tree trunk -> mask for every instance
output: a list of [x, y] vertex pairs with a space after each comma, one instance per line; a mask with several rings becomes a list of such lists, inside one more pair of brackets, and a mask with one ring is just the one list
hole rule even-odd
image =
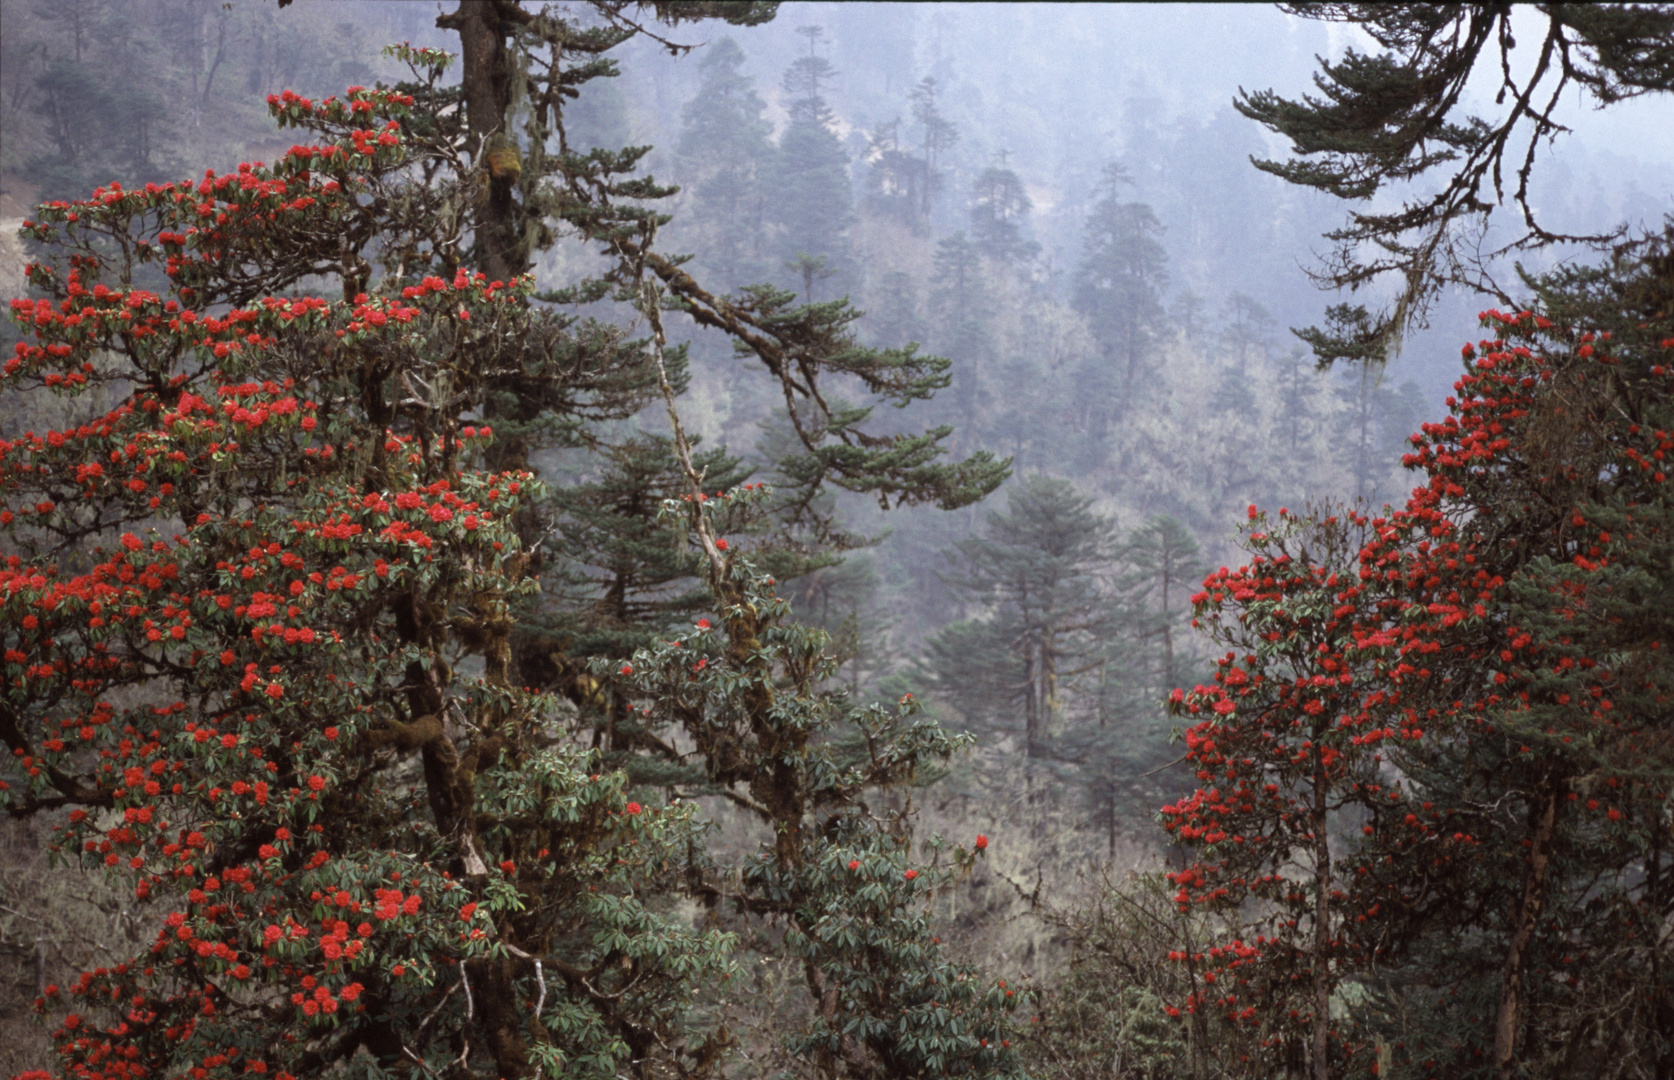
[[[436, 26], [459, 33], [462, 61], [462, 86], [473, 161], [481, 169], [492, 138], [506, 136], [506, 115], [512, 98], [506, 39], [500, 14], [503, 0], [461, 0], [456, 10], [438, 17]], [[518, 234], [512, 175], [488, 178], [475, 239], [475, 262], [490, 279], [507, 281], [526, 269], [517, 253]]]
[[1502, 984], [1495, 1023], [1494, 1057], [1497, 1080], [1512, 1080], [1517, 1037], [1520, 1026], [1521, 991], [1527, 948], [1543, 910], [1550, 858], [1550, 847], [1559, 795], [1556, 787], [1548, 787], [1542, 794], [1531, 821], [1531, 850], [1522, 897], [1518, 905], [1502, 971]]
[[1323, 731], [1316, 726], [1314, 744], [1312, 827], [1315, 868], [1315, 889], [1312, 984], [1314, 1004], [1312, 1028], [1312, 1080], [1329, 1080], [1330, 1001], [1332, 990], [1329, 956], [1331, 942], [1330, 909], [1332, 878], [1327, 824], [1326, 771], [1319, 741]]
[[1026, 755], [1031, 758], [1046, 757], [1046, 750], [1051, 698], [1049, 648], [1039, 637], [1035, 637], [1027, 645], [1026, 677], [1028, 682], [1026, 716]]
[[[1656, 828], [1651, 831], [1652, 843], [1647, 892], [1653, 926], [1661, 926], [1668, 908], [1666, 881], [1662, 857], [1666, 830]], [[1656, 1029], [1667, 1033], [1674, 1032], [1674, 995], [1669, 992], [1664, 981], [1662, 940], [1653, 936], [1650, 955], [1651, 985], [1655, 988], [1653, 1005]], [[1665, 1034], [1658, 1047], [1654, 1070], [1655, 1080], [1674, 1080], [1674, 1038]]]

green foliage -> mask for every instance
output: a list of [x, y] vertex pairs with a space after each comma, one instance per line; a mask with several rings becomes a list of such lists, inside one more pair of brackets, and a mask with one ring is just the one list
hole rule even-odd
[[[1521, 219], [1520, 232], [1503, 250], [1532, 250], [1575, 240], [1600, 246], [1622, 233], [1571, 237], [1544, 227], [1529, 191], [1538, 144], [1564, 128], [1553, 115], [1571, 85], [1602, 107], [1633, 97], [1674, 89], [1674, 7], [1659, 5], [1553, 7], [1543, 10], [1538, 59], [1529, 66], [1513, 64], [1512, 9], [1465, 5], [1395, 4], [1295, 4], [1285, 9], [1298, 16], [1352, 24], [1372, 38], [1381, 51], [1370, 55], [1350, 47], [1338, 61], [1323, 61], [1314, 81], [1320, 94], [1289, 100], [1270, 90], [1241, 94], [1234, 107], [1291, 142], [1291, 161], [1255, 160], [1256, 166], [1287, 181], [1361, 203], [1386, 190], [1436, 178], [1440, 187], [1404, 195], [1396, 207], [1350, 211], [1346, 225], [1325, 235], [1336, 247], [1314, 276], [1321, 285], [1356, 291], [1389, 274], [1401, 279], [1399, 294], [1390, 306], [1374, 314], [1361, 305], [1334, 305], [1325, 327], [1298, 331], [1324, 366], [1340, 359], [1376, 366], [1394, 356], [1406, 331], [1422, 325], [1429, 307], [1445, 285], [1458, 283], [1512, 303], [1495, 283], [1473, 241], [1506, 197], [1507, 180], [1517, 176], [1511, 198]], [[1462, 113], [1461, 98], [1474, 73], [1484, 66], [1496, 72], [1498, 114], [1488, 119]]]
[[790, 119], [779, 139], [774, 177], [768, 197], [768, 219], [774, 224], [775, 248], [784, 262], [801, 258], [822, 259], [833, 268], [845, 268], [849, 257], [848, 230], [852, 222], [852, 194], [848, 175], [849, 159], [834, 128], [836, 118], [823, 94], [823, 83], [836, 75], [827, 61], [812, 52], [817, 39], [810, 35], [810, 55], [798, 59], [784, 75], [784, 89], [790, 96]]
[[1040, 245], [1026, 237], [1025, 228], [1032, 205], [1021, 179], [1014, 171], [1001, 165], [988, 167], [978, 177], [972, 186], [971, 227], [972, 235], [985, 254], [1003, 263], [1027, 261], [1039, 253]]
[[[1030, 757], [1045, 757], [1063, 709], [1061, 680], [1077, 680], [1098, 667], [1098, 645], [1112, 629], [1114, 613], [1100, 584], [1114, 560], [1114, 523], [1092, 510], [1092, 502], [1065, 480], [1033, 476], [1008, 492], [1008, 511], [988, 514], [986, 535], [956, 544], [961, 566], [948, 580], [991, 620], [992, 625], [957, 624], [929, 643], [930, 656], [950, 660], [949, 669], [933, 671], [934, 685], [974, 717], [1006, 721], [1022, 712], [1021, 743]], [[987, 676], [970, 679], [981, 664], [989, 666]]]
[[1101, 357], [1079, 375], [1080, 395], [1086, 415], [1084, 426], [1093, 447], [1102, 445], [1108, 428], [1121, 414], [1135, 411], [1146, 366], [1166, 319], [1160, 293], [1166, 281], [1166, 253], [1159, 241], [1162, 227], [1151, 208], [1143, 203], [1121, 201], [1120, 189], [1130, 182], [1125, 169], [1113, 164], [1105, 169], [1101, 197], [1085, 224], [1084, 252], [1072, 296], [1073, 307], [1087, 319], [1089, 330], [1100, 347]]
[[771, 128], [765, 116], [766, 106], [743, 71], [744, 53], [731, 38], [722, 37], [709, 45], [698, 62], [704, 76], [698, 91], [682, 109], [683, 129], [678, 146], [682, 172], [689, 180], [695, 246], [703, 251], [703, 261], [729, 289], [771, 278], [765, 245], [766, 213], [775, 167]]
[[[509, 68], [551, 45], [554, 66], [527, 81], [522, 130], [484, 136], [479, 8], [450, 14], [467, 41], [464, 84], [447, 86], [445, 53], [397, 45], [411, 81], [316, 102], [287, 91], [268, 100], [275, 118], [319, 142], [196, 184], [100, 189], [92, 199], [42, 208], [28, 233], [59, 257], [30, 270], [41, 300], [13, 305], [25, 339], [3, 376], [13, 395], [36, 397], [114, 390], [120, 405], [94, 422], [0, 444], [8, 565], [5, 808], [24, 817], [75, 807], [57, 839], [65, 855], [103, 865], [138, 904], [174, 907], [150, 962], [101, 967], [68, 991], [81, 1005], [56, 1032], [65, 1069], [94, 1074], [110, 1059], [155, 1072], [261, 1069], [305, 1077], [345, 1068], [608, 1076], [628, 1067], [706, 1076], [721, 1066], [729, 1037], [697, 1003], [699, 990], [731, 978], [734, 939], [712, 922], [692, 927], [680, 899], [786, 921], [817, 1015], [800, 1046], [829, 1070], [863, 1076], [1016, 1073], [1006, 992], [937, 953], [922, 900], [946, 880], [936, 859], [908, 868], [909, 812], [878, 825], [861, 800], [928, 774], [967, 742], [919, 716], [915, 705], [854, 707], [832, 689], [826, 636], [787, 623], [788, 608], [721, 552], [758, 534], [764, 562], [799, 571], [827, 560], [796, 533], [819, 528], [830, 481], [895, 502], [972, 502], [1001, 482], [1006, 466], [985, 455], [938, 462], [947, 433], [867, 435], [870, 410], [821, 393], [820, 372], [902, 407], [940, 388], [946, 360], [855, 345], [846, 303], [804, 305], [768, 286], [718, 299], [653, 249], [663, 188], [634, 171], [645, 150], [569, 149], [556, 114], [577, 87], [614, 70], [601, 54], [639, 33], [606, 3], [595, 27], [544, 15], [498, 27]], [[725, 451], [694, 456], [674, 410], [686, 359], [663, 338], [663, 309], [721, 325], [791, 391], [789, 493], [702, 491], [748, 475]], [[712, 864], [695, 804], [640, 793], [681, 784], [761, 809], [776, 836], [761, 856], [733, 873]], [[465, 270], [466, 253], [502, 273], [524, 268], [562, 221], [614, 256], [604, 276], [535, 298], [530, 278]], [[892, 888], [847, 890], [811, 873], [840, 838], [844, 851], [905, 866]], [[724, 622], [727, 645], [711, 667], [664, 634], [706, 607]], [[653, 326], [649, 341], [569, 309], [616, 295]], [[581, 482], [552, 493], [528, 469], [584, 447], [595, 455]], [[673, 442], [622, 431], [656, 394], [670, 404]], [[702, 507], [695, 560], [678, 521], [655, 516], [677, 490]], [[632, 647], [647, 672], [679, 657], [646, 706], [620, 651]], [[528, 675], [567, 696], [580, 713], [521, 684]], [[343, 300], [300, 294], [324, 274]], [[180, 535], [166, 543], [152, 530], [173, 518]], [[160, 296], [134, 278], [159, 269]], [[561, 69], [562, 50], [592, 58]]]
[[952, 865], [943, 867], [941, 840], [926, 843], [927, 860], [913, 861], [908, 812], [874, 814], [862, 801], [867, 793], [902, 788], [972, 742], [970, 736], [952, 734], [924, 715], [911, 694], [895, 705], [855, 706], [841, 689], [825, 689], [837, 669], [825, 634], [790, 622], [791, 602], [777, 594], [776, 583], [712, 536], [712, 520], [731, 501], [764, 499], [761, 493], [733, 492], [725, 500], [670, 502], [669, 516], [689, 519], [710, 558], [718, 624], [701, 619], [683, 638], [640, 651], [621, 669], [647, 728], [691, 741], [708, 764], [710, 780], [771, 830], [734, 883], [713, 875], [694, 876], [688, 887], [716, 908], [782, 921], [787, 949], [802, 960], [816, 1010], [809, 1030], [791, 1038], [791, 1048], [824, 1071], [889, 1076], [1014, 1076], [1021, 1070], [1010, 1012], [1026, 1000], [946, 957], [933, 935], [926, 901], [976, 859], [987, 842], [948, 850]]

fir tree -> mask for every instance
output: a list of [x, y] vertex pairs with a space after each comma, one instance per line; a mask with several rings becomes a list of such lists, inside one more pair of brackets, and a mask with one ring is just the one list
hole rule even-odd
[[[1079, 494], [1068, 481], [1038, 475], [1009, 490], [1007, 511], [988, 515], [984, 536], [956, 544], [956, 572], [947, 579], [970, 600], [980, 614], [977, 622], [957, 624], [930, 640], [931, 680], [960, 710], [1017, 731], [1029, 758], [1049, 757], [1054, 731], [1063, 716], [1065, 691], [1087, 682], [1100, 663], [1100, 642], [1112, 628], [1106, 583], [1114, 555], [1114, 522], [1092, 510], [1092, 500]], [[994, 674], [967, 682], [974, 670], [984, 668]]]
[[1253, 359], [1264, 360], [1273, 344], [1273, 335], [1278, 324], [1269, 311], [1256, 299], [1244, 293], [1235, 291], [1228, 296], [1223, 307], [1223, 323], [1220, 336], [1222, 343], [1237, 366], [1243, 367]]
[[897, 118], [868, 132], [866, 187], [866, 204], [871, 211], [881, 216], [921, 229], [925, 226], [919, 214], [922, 171], [919, 160], [900, 146], [900, 120]]
[[767, 280], [770, 274], [762, 243], [768, 187], [774, 176], [774, 149], [765, 104], [742, 69], [746, 55], [731, 37], [721, 37], [708, 46], [698, 63], [704, 77], [695, 96], [682, 108], [683, 130], [678, 148], [681, 168], [692, 194], [690, 217], [707, 266], [730, 288]]
[[1298, 347], [1278, 363], [1276, 383], [1279, 416], [1289, 450], [1294, 453], [1297, 449], [1303, 433], [1318, 416], [1316, 402], [1320, 389], [1320, 379], [1316, 367], [1307, 362], [1305, 352]]
[[[669, 438], [640, 434], [598, 451], [595, 475], [578, 483], [555, 488], [550, 506], [549, 557], [540, 601], [519, 625], [520, 676], [540, 689], [559, 691], [580, 707], [582, 722], [593, 729], [593, 744], [604, 751], [606, 765], [624, 769], [636, 783], [653, 776], [666, 783], [675, 774], [688, 783], [703, 779], [653, 740], [648, 743], [617, 688], [594, 679], [586, 669], [597, 658], [621, 658], [679, 631], [708, 609], [711, 599], [698, 580], [701, 564], [662, 515], [665, 501], [681, 496], [687, 486]], [[722, 491], [746, 482], [750, 473], [722, 448], [693, 456], [708, 485]], [[748, 531], [735, 522], [722, 522], [735, 535]]]
[[1129, 184], [1126, 170], [1115, 164], [1106, 167], [1099, 198], [1084, 228], [1084, 253], [1072, 295], [1075, 308], [1085, 316], [1101, 351], [1099, 366], [1085, 373], [1079, 389], [1084, 405], [1085, 428], [1095, 444], [1102, 442], [1110, 421], [1133, 406], [1149, 353], [1166, 320], [1160, 296], [1167, 279], [1167, 255], [1160, 242], [1162, 227], [1149, 205], [1121, 200], [1121, 188]]
[[1344, 371], [1337, 384], [1336, 391], [1342, 408], [1339, 414], [1337, 442], [1344, 452], [1355, 487], [1355, 499], [1372, 504], [1389, 494], [1385, 489], [1391, 478], [1392, 462], [1397, 460], [1403, 443], [1416, 429], [1422, 399], [1416, 384], [1408, 381], [1393, 389], [1384, 382], [1381, 371], [1373, 368], [1358, 368]]
[[802, 27], [809, 44], [809, 54], [796, 60], [784, 74], [783, 87], [790, 97], [790, 121], [780, 137], [774, 183], [770, 196], [769, 217], [777, 226], [776, 248], [781, 262], [801, 265], [803, 260], [826, 260], [826, 266], [841, 270], [848, 258], [847, 231], [852, 220], [852, 193], [848, 172], [849, 159], [834, 129], [835, 116], [824, 97], [824, 88], [837, 74], [828, 61], [815, 52], [824, 35], [819, 27]]
[[927, 337], [927, 328], [921, 308], [918, 279], [903, 271], [890, 271], [879, 277], [876, 297], [869, 307], [865, 323], [872, 339], [880, 345], [899, 347], [911, 342], [923, 342]]
[[946, 399], [964, 428], [974, 424], [986, 403], [980, 374], [994, 357], [989, 288], [979, 249], [962, 231], [937, 243], [930, 296], [930, 312], [934, 329], [934, 348], [955, 360], [951, 392]]
[[1203, 329], [1204, 315], [1209, 303], [1204, 298], [1188, 287], [1181, 291], [1169, 307], [1169, 316], [1174, 325], [1188, 342], [1194, 343], [1198, 341]]
[[1189, 609], [1189, 597], [1196, 592], [1206, 568], [1201, 561], [1198, 541], [1180, 521], [1169, 515], [1155, 515], [1127, 536], [1122, 552], [1130, 595], [1142, 605], [1147, 613], [1138, 636], [1156, 641], [1160, 653], [1153, 680], [1148, 682], [1158, 698], [1185, 682], [1185, 664], [1177, 652], [1178, 637]]
[[1033, 258], [1040, 250], [1039, 244], [1027, 239], [1024, 230], [1032, 206], [1020, 177], [1005, 165], [1002, 157], [1001, 163], [984, 170], [972, 186], [971, 233], [983, 254], [1002, 264], [1013, 264]]
[[[1287, 4], [1295, 16], [1352, 24], [1376, 42], [1378, 53], [1349, 48], [1340, 60], [1324, 60], [1315, 80], [1322, 96], [1288, 100], [1271, 91], [1240, 93], [1237, 110], [1290, 141], [1294, 157], [1286, 161], [1257, 160], [1257, 168], [1362, 205], [1391, 186], [1421, 185], [1397, 204], [1350, 211], [1345, 226], [1325, 234], [1336, 248], [1315, 277], [1323, 287], [1356, 290], [1390, 274], [1401, 280], [1397, 298], [1375, 314], [1362, 305], [1339, 304], [1328, 310], [1326, 325], [1299, 332], [1324, 365], [1339, 359], [1376, 363], [1392, 356], [1406, 331], [1422, 324], [1432, 302], [1447, 284], [1459, 283], [1512, 304], [1472, 245], [1494, 209], [1511, 201], [1520, 215], [1520, 231], [1503, 250], [1533, 250], [1564, 242], [1608, 243], [1622, 233], [1576, 237], [1547, 227], [1530, 193], [1538, 145], [1567, 130], [1552, 114], [1571, 86], [1602, 108], [1633, 97], [1674, 90], [1674, 5], [1556, 5], [1539, 9], [1534, 39], [1540, 42], [1538, 63], [1514, 63], [1513, 9], [1506, 6], [1401, 4]], [[1499, 85], [1490, 118], [1465, 114], [1460, 91], [1480, 68]], [[1440, 185], [1425, 191], [1421, 182], [1435, 178]]]
[[1260, 367], [1264, 366], [1275, 322], [1261, 304], [1246, 294], [1235, 292], [1228, 297], [1224, 309], [1225, 320], [1219, 336], [1222, 345], [1228, 355], [1228, 364], [1217, 375], [1210, 401], [1216, 412], [1225, 414], [1247, 411], [1254, 388], [1251, 370], [1252, 359]]
[[935, 198], [943, 186], [943, 168], [945, 155], [958, 141], [957, 126], [941, 112], [937, 100], [937, 79], [927, 75], [909, 94], [911, 113], [920, 130], [920, 160], [923, 180], [919, 186], [920, 204], [919, 212], [922, 219], [929, 221]]

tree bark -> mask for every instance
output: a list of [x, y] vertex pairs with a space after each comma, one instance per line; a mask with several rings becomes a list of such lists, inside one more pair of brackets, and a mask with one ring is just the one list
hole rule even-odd
[[1331, 943], [1330, 912], [1332, 877], [1327, 825], [1326, 772], [1320, 741], [1323, 731], [1316, 727], [1314, 742], [1313, 789], [1313, 854], [1315, 865], [1315, 889], [1312, 984], [1314, 1003], [1312, 1030], [1312, 1080], [1330, 1080], [1329, 1052], [1330, 1018], [1329, 1010], [1332, 987], [1329, 952]]
[[502, 10], [507, 0], [461, 0], [456, 10], [438, 17], [436, 26], [459, 33], [463, 69], [461, 83], [474, 162], [487, 178], [475, 240], [476, 265], [492, 280], [508, 281], [526, 269], [518, 255], [517, 207], [513, 196], [514, 176], [488, 177], [484, 161], [493, 138], [506, 136], [506, 118], [511, 100], [511, 75]]
[[1517, 1037], [1520, 1026], [1521, 991], [1527, 948], [1543, 910], [1550, 858], [1550, 848], [1559, 796], [1556, 787], [1548, 787], [1541, 795], [1531, 821], [1531, 851], [1521, 899], [1518, 905], [1502, 971], [1502, 982], [1494, 1030], [1495, 1035], [1494, 1054], [1496, 1080], [1512, 1080]]

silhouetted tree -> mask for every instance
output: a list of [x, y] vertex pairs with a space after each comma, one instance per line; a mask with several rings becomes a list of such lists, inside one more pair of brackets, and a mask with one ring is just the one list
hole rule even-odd
[[1086, 373], [1080, 388], [1087, 408], [1087, 428], [1095, 440], [1101, 440], [1111, 418], [1132, 405], [1146, 359], [1165, 320], [1160, 293], [1167, 281], [1167, 255], [1159, 240], [1163, 227], [1148, 204], [1121, 201], [1121, 189], [1131, 182], [1120, 164], [1106, 167], [1100, 189], [1102, 195], [1090, 215], [1084, 230], [1084, 253], [1072, 296], [1074, 307], [1084, 315], [1101, 349], [1101, 366]]
[[731, 38], [723, 37], [709, 45], [698, 62], [704, 78], [697, 92], [681, 111], [684, 127], [678, 147], [682, 177], [692, 192], [691, 217], [703, 240], [704, 261], [726, 286], [734, 288], [770, 277], [763, 250], [764, 214], [768, 186], [773, 181], [774, 151], [765, 104], [743, 70], [744, 52]]
[[[1601, 244], [1620, 237], [1620, 230], [1579, 238], [1547, 227], [1529, 193], [1539, 144], [1569, 130], [1552, 115], [1571, 86], [1602, 108], [1627, 99], [1674, 89], [1674, 5], [1550, 5], [1529, 11], [1538, 61], [1514, 65], [1513, 9], [1507, 5], [1285, 4], [1295, 16], [1351, 24], [1377, 43], [1375, 55], [1349, 47], [1339, 60], [1323, 60], [1315, 80], [1322, 96], [1288, 100], [1271, 91], [1239, 94], [1235, 108], [1292, 143], [1292, 160], [1255, 162], [1264, 171], [1369, 208], [1351, 210], [1345, 225], [1326, 234], [1336, 248], [1313, 277], [1323, 287], [1356, 290], [1390, 273], [1402, 280], [1399, 294], [1387, 308], [1374, 314], [1363, 305], [1339, 304], [1327, 311], [1326, 326], [1299, 332], [1326, 365], [1339, 358], [1372, 363], [1387, 359], [1408, 329], [1421, 325], [1436, 295], [1450, 283], [1462, 284], [1512, 305], [1514, 300], [1489, 275], [1475, 244], [1493, 209], [1513, 201], [1521, 219], [1511, 250], [1532, 250], [1574, 240]], [[1462, 112], [1461, 91], [1480, 65], [1499, 86], [1489, 118]], [[1392, 184], [1403, 189], [1417, 181], [1417, 189], [1393, 202], [1372, 199]], [[1422, 180], [1439, 179], [1439, 190], [1425, 190]]]
[[778, 227], [776, 246], [781, 262], [825, 258], [829, 268], [841, 269], [848, 259], [847, 231], [852, 219], [852, 194], [848, 172], [849, 159], [834, 129], [835, 116], [823, 95], [825, 86], [836, 76], [835, 68], [815, 51], [824, 34], [819, 27], [803, 27], [799, 29], [809, 41], [809, 54], [796, 60], [785, 73], [782, 86], [790, 96], [790, 120], [779, 141], [777, 166], [769, 207], [770, 218]]
[[972, 187], [971, 230], [973, 238], [984, 254], [1006, 265], [1026, 260], [1038, 254], [1040, 246], [1024, 237], [1024, 226], [1032, 206], [1020, 177], [1002, 164], [984, 170]]
[[937, 80], [927, 75], [910, 93], [911, 113], [920, 130], [920, 156], [923, 180], [920, 186], [920, 216], [926, 220], [930, 217], [934, 199], [942, 187], [942, 167], [944, 155], [958, 140], [958, 128], [942, 114], [937, 103]]

